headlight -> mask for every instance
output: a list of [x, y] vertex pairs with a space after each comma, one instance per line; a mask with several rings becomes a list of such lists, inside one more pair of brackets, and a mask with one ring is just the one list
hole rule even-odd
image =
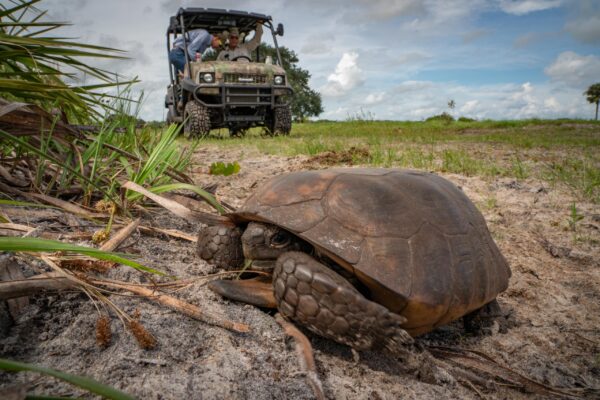
[[202, 77], [203, 81], [207, 83], [212, 83], [214, 80], [213, 75], [210, 73], [206, 73], [202, 75]]
[[284, 77], [282, 76], [275, 76], [274, 79], [274, 84], [278, 85], [282, 85], [284, 82]]

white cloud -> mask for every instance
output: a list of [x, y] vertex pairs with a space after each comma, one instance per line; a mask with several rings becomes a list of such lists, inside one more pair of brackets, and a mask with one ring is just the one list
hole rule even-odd
[[519, 15], [524, 15], [533, 12], [545, 10], [559, 7], [563, 4], [563, 0], [500, 0], [500, 8], [505, 12], [510, 14]]
[[[368, 104], [365, 99], [368, 95], [363, 92], [352, 92], [342, 99], [335, 100], [337, 104], [343, 104], [334, 112], [328, 113], [326, 119], [347, 119], [348, 110], [360, 110], [376, 114], [377, 118], [395, 120], [422, 120], [448, 110], [446, 99], [453, 98], [457, 104], [453, 114], [456, 118], [462, 116], [479, 119], [561, 118], [568, 117], [576, 118], [589, 117], [589, 106], [586, 102], [581, 90], [576, 88], [560, 86], [552, 82], [534, 84], [527, 82], [520, 84], [466, 85], [443, 82], [420, 82], [409, 81], [399, 84], [399, 88], [410, 87], [417, 90], [405, 91], [386, 91], [385, 101], [377, 104]], [[325, 99], [326, 103], [335, 99]]]
[[357, 66], [358, 57], [358, 53], [354, 52], [347, 53], [344, 53], [337, 65], [334, 73], [329, 75], [327, 79], [327, 83], [321, 90], [322, 94], [326, 96], [340, 96], [363, 83], [364, 79], [362, 70]]
[[459, 110], [460, 112], [468, 114], [473, 112], [476, 111], [480, 103], [479, 100], [469, 100], [465, 102], [465, 103]]
[[[278, 38], [279, 44], [298, 52], [300, 67], [311, 72], [311, 87], [321, 89], [326, 112], [320, 118], [344, 119], [359, 109], [385, 119], [422, 119], [448, 110], [447, 99], [456, 100], [454, 114], [477, 118], [587, 117], [590, 108], [581, 92], [599, 79], [599, 54], [591, 51], [579, 54], [557, 50], [568, 34], [577, 40], [594, 45], [600, 44], [600, 0], [355, 0], [307, 1], [279, 0], [267, 3], [254, 0], [203, 0], [202, 7], [244, 10], [272, 15], [275, 23], [282, 22], [286, 28], [285, 37]], [[104, 44], [128, 50], [131, 61], [98, 60], [92, 63], [129, 76], [137, 75], [144, 82], [137, 87], [147, 94], [140, 116], [145, 119], [160, 119], [164, 114], [163, 98], [168, 81], [165, 36], [166, 24], [178, 8], [198, 6], [194, 0], [123, 1], [45, 0], [44, 4], [51, 12], [53, 18], [75, 23], [59, 31], [62, 36], [80, 38], [87, 43]], [[538, 26], [518, 16], [557, 7], [560, 16], [566, 18], [565, 26]], [[517, 71], [521, 69], [537, 70], [533, 86], [517, 76], [510, 83], [494, 84], [497, 71]], [[505, 30], [493, 28], [498, 11], [507, 13], [501, 17], [516, 29]], [[143, 21], [130, 21], [131, 8], [144, 11]], [[486, 77], [483, 85], [474, 84], [469, 70]], [[464, 71], [453, 75], [455, 82], [443, 82], [444, 71]], [[551, 62], [541, 61], [553, 48], [557, 58]], [[485, 58], [477, 40], [485, 35]], [[265, 32], [264, 41], [271, 43], [270, 35]], [[515, 40], [515, 31], [522, 36]], [[542, 41], [544, 46], [531, 45]]]
[[369, 105], [377, 104], [382, 102], [385, 98], [386, 95], [385, 92], [379, 92], [375, 93], [370, 93], [365, 99], [365, 103]]
[[600, 76], [600, 57], [593, 55], [584, 56], [571, 51], [567, 51], [560, 54], [555, 61], [544, 69], [545, 74], [549, 76], [552, 81], [563, 83], [578, 88], [584, 88], [598, 80]]
[[548, 109], [556, 112], [560, 110], [560, 104], [555, 97], [548, 97], [544, 102], [544, 106]]

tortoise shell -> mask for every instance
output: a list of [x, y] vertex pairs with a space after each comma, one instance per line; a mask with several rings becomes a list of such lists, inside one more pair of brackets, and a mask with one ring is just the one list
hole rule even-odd
[[356, 276], [368, 288], [368, 298], [409, 319], [403, 327], [413, 336], [432, 330], [483, 306], [507, 288], [511, 270], [492, 238], [482, 215], [464, 193], [452, 183], [434, 174], [408, 170], [388, 169], [349, 168], [296, 172], [278, 176], [269, 181], [253, 194], [239, 211], [230, 216], [237, 222], [258, 221], [274, 224], [294, 234], [313, 245], [316, 249]]

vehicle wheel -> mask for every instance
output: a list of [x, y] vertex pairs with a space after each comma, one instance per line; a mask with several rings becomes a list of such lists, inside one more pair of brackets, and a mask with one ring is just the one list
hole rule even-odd
[[192, 100], [185, 105], [184, 116], [184, 136], [187, 138], [204, 137], [208, 135], [210, 131], [210, 117], [208, 109]]
[[268, 132], [271, 136], [282, 135], [289, 135], [291, 131], [292, 120], [291, 119], [291, 110], [289, 106], [282, 106], [274, 109], [272, 119], [269, 124], [268, 128]]
[[174, 122], [170, 109], [167, 113], [166, 119], [166, 123], [169, 125], [173, 123]]

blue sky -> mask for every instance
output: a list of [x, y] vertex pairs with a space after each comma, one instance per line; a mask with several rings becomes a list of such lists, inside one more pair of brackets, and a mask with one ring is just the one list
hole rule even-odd
[[322, 93], [325, 111], [320, 118], [344, 120], [358, 113], [369, 113], [378, 119], [405, 120], [420, 120], [447, 110], [447, 102], [452, 98], [456, 103], [453, 115], [482, 119], [559, 118], [563, 117], [588, 118], [593, 117], [593, 106], [587, 103], [582, 93], [589, 85], [600, 81], [600, 0], [330, 0], [275, 0], [267, 1], [247, 0], [191, 1], [171, 0], [141, 1], [46, 0], [40, 4], [56, 19], [74, 22], [65, 32], [90, 42], [128, 50], [131, 60], [104, 66], [131, 76], [137, 74], [146, 96], [141, 115], [145, 119], [164, 119], [162, 102], [168, 79], [164, 34], [169, 17], [181, 6], [228, 8], [268, 14], [286, 26], [286, 32], [280, 43], [298, 52], [301, 67], [310, 71], [312, 87]]

